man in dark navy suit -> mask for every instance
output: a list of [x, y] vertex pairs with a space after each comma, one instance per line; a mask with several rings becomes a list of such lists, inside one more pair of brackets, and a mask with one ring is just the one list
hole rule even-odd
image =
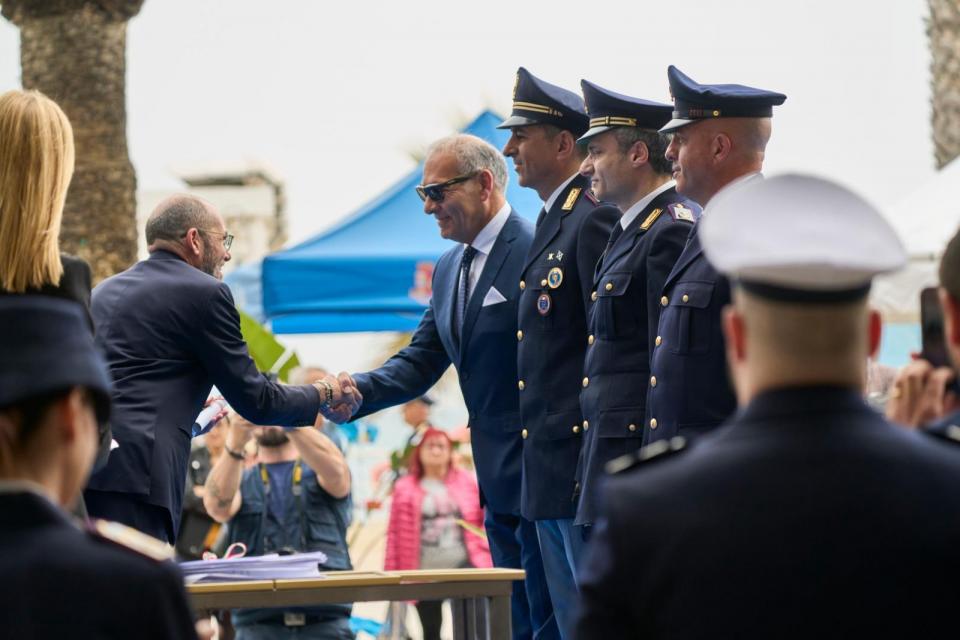
[[518, 368], [523, 445], [522, 516], [535, 522], [550, 593], [562, 638], [571, 635], [576, 598], [575, 571], [584, 543], [582, 532], [573, 528], [575, 509], [575, 472], [581, 446], [581, 416], [578, 395], [586, 343], [586, 315], [594, 269], [619, 213], [614, 207], [601, 207], [589, 189], [589, 180], [578, 172], [583, 153], [576, 140], [589, 126], [581, 97], [539, 79], [522, 67], [517, 71], [512, 116], [499, 126], [512, 132], [502, 152], [513, 159], [521, 186], [535, 189], [544, 203], [519, 282]]
[[788, 174], [750, 183], [712, 203], [699, 231], [705, 253], [718, 270], [735, 282], [733, 304], [722, 317], [727, 354], [742, 410], [724, 426], [686, 445], [682, 435], [658, 442], [615, 462], [603, 495], [603, 508], [581, 576], [583, 603], [577, 638], [671, 638], [954, 637], [960, 563], [960, 445], [892, 425], [864, 402], [867, 357], [880, 345], [880, 317], [867, 306], [871, 277], [903, 267], [907, 256], [895, 233], [877, 210], [851, 191], [827, 180]]
[[[735, 409], [735, 397], [727, 373], [720, 324], [721, 309], [730, 302], [730, 287], [703, 256], [698, 234], [699, 222], [694, 225], [685, 248], [667, 279], [660, 297], [661, 313], [651, 356], [651, 376], [658, 382], [649, 388], [643, 435], [643, 444], [680, 434], [690, 436], [710, 430], [727, 418]], [[700, 85], [671, 65], [667, 73], [674, 102], [673, 119], [660, 130], [673, 135], [665, 156], [671, 162], [678, 192], [704, 206], [703, 217], [709, 216], [709, 204], [721, 191], [760, 177], [766, 145], [771, 135], [772, 107], [783, 103], [787, 97], [782, 94], [740, 85]]]
[[512, 601], [513, 634], [515, 638], [548, 637], [551, 629], [555, 630], [534, 524], [520, 516], [521, 458], [521, 424], [516, 383], [517, 282], [532, 239], [532, 229], [508, 204], [504, 195], [508, 179], [506, 164], [500, 152], [476, 136], [460, 134], [436, 141], [427, 152], [422, 185], [418, 189], [426, 213], [436, 217], [441, 236], [459, 243], [440, 258], [433, 273], [432, 299], [409, 345], [376, 370], [353, 375], [339, 374], [342, 387], [359, 389], [364, 401], [355, 418], [423, 396], [452, 364], [456, 367], [469, 416], [472, 446], [482, 501], [486, 508], [485, 525], [495, 566], [524, 568], [527, 572], [525, 583], [515, 583]]
[[663, 286], [681, 251], [701, 207], [677, 192], [664, 152], [668, 138], [657, 131], [671, 118], [672, 106], [617, 94], [584, 80], [581, 85], [591, 118], [591, 127], [581, 139], [589, 151], [580, 169], [590, 178], [597, 197], [615, 204], [623, 211], [591, 280], [586, 360], [582, 370], [581, 406], [583, 411], [584, 444], [578, 471], [579, 495], [576, 524], [592, 525], [596, 515], [596, 492], [607, 462], [641, 447], [647, 388], [659, 384], [650, 374], [649, 360], [661, 308], [659, 300]]
[[241, 335], [239, 317], [228, 287], [221, 281], [221, 266], [230, 258], [229, 249], [232, 240], [219, 213], [208, 203], [192, 196], [174, 196], [160, 203], [148, 220], [145, 233], [151, 257], [102, 282], [93, 292], [92, 309], [98, 346], [105, 355], [114, 381], [112, 434], [120, 446], [112, 452], [106, 466], [93, 475], [84, 496], [91, 515], [121, 522], [172, 544], [179, 526], [192, 426], [214, 384], [237, 412], [255, 423], [288, 426], [313, 426], [320, 409], [341, 401], [339, 386], [333, 376], [314, 385], [280, 386], [258, 372]]
[[172, 549], [150, 537], [117, 524], [95, 521], [84, 532], [66, 510], [74, 505], [93, 464], [110, 412], [110, 381], [108, 369], [95, 348], [85, 309], [71, 301], [37, 296], [8, 296], [0, 298], [0, 535], [0, 636], [40, 640], [66, 638], [196, 638], [196, 633], [179, 571], [171, 561]]

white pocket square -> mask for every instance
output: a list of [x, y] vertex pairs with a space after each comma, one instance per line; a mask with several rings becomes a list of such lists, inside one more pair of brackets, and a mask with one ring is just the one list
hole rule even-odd
[[482, 306], [485, 307], [508, 301], [496, 288], [491, 286], [483, 300]]

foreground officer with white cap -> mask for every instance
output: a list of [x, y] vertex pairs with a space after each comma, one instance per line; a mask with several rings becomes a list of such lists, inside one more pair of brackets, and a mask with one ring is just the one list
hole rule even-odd
[[935, 629], [956, 628], [954, 606], [960, 594], [960, 491], [960, 447], [925, 434], [905, 431], [889, 423], [862, 401], [867, 356], [877, 350], [881, 319], [866, 303], [872, 276], [901, 268], [907, 258], [898, 238], [876, 209], [845, 188], [818, 178], [789, 175], [747, 184], [714, 203], [700, 233], [708, 259], [734, 282], [733, 306], [725, 310], [723, 327], [741, 411], [721, 428], [687, 446], [682, 436], [653, 444], [631, 457], [614, 461], [604, 496], [605, 507], [581, 574], [582, 607], [577, 638], [692, 638], [929, 637]]

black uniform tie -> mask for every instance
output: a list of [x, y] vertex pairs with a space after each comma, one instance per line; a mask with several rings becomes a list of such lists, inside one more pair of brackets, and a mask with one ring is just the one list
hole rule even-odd
[[541, 210], [536, 221], [536, 229], [537, 227], [538, 229], [546, 215], [546, 210], [545, 208], [541, 208]]

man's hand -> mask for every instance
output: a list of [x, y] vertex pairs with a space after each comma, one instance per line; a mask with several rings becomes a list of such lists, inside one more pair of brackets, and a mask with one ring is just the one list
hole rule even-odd
[[343, 371], [337, 378], [331, 375], [326, 376], [321, 382], [328, 384], [334, 389], [333, 397], [329, 403], [322, 408], [323, 415], [328, 419], [339, 424], [348, 421], [353, 414], [358, 410], [362, 403], [362, 397], [350, 375]]
[[886, 408], [886, 417], [892, 421], [911, 428], [918, 428], [946, 415], [958, 407], [958, 399], [954, 393], [947, 390], [948, 384], [955, 379], [956, 374], [951, 368], [945, 367], [935, 368], [926, 360], [916, 359], [901, 370], [894, 381]]
[[246, 444], [253, 436], [254, 425], [238, 414], [232, 414], [224, 423], [230, 427], [225, 441], [225, 446], [234, 451], [243, 452]]

